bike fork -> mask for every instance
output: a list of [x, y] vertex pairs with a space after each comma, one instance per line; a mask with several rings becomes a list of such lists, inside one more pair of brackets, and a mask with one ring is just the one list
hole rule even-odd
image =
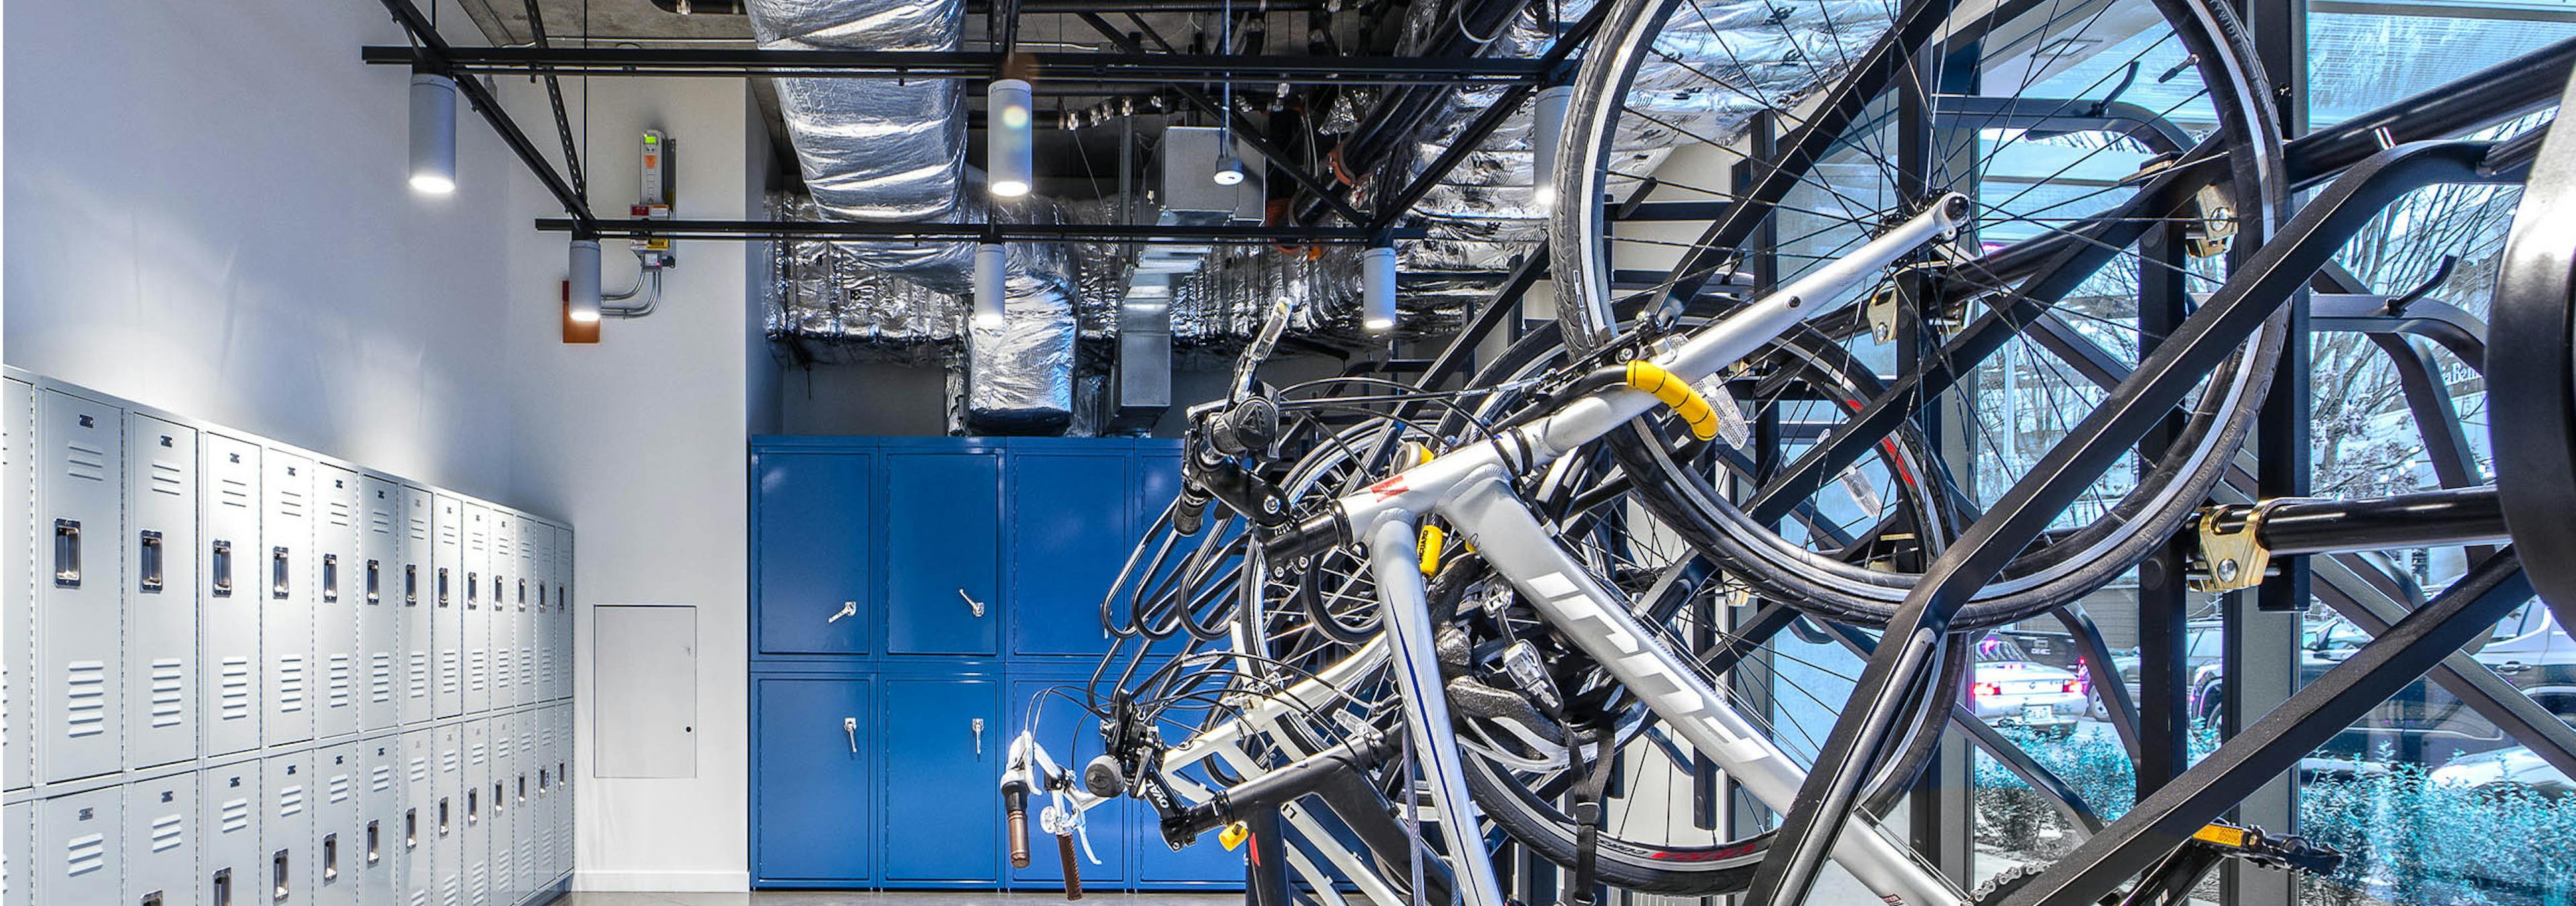
[[1424, 576], [1420, 573], [1415, 523], [1408, 519], [1387, 518], [1369, 529], [1367, 542], [1385, 626], [1394, 646], [1395, 674], [1404, 697], [1407, 728], [1421, 773], [1429, 784], [1464, 906], [1506, 906], [1467, 790], [1435, 650]]

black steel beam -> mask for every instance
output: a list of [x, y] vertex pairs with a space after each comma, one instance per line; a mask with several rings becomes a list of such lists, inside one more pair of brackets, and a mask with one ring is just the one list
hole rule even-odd
[[852, 222], [615, 219], [593, 221], [587, 227], [565, 218], [538, 218], [535, 228], [547, 232], [578, 232], [586, 229], [600, 237], [738, 240], [785, 239], [914, 239], [928, 241], [1084, 240], [1123, 242], [1167, 242], [1209, 244], [1362, 244], [1382, 238], [1416, 239], [1428, 234], [1422, 227], [1379, 230], [1351, 227], [1199, 226], [1142, 224], [972, 224]]
[[[1536, 60], [1541, 78], [1514, 85], [1448, 142], [1448, 146], [1392, 200], [1375, 213], [1374, 226], [1390, 226], [1480, 146], [1489, 135], [1519, 109], [1522, 103], [1540, 87], [1539, 82], [1562, 66], [1576, 48], [1589, 41], [1614, 4], [1599, 3]], [[1548, 174], [1533, 174], [1533, 180], [1548, 179]], [[1532, 136], [1533, 143], [1542, 139]]]
[[[680, 48], [450, 47], [439, 56], [459, 72], [526, 73], [548, 70], [569, 76], [772, 76], [813, 78], [986, 79], [1001, 77], [1007, 54], [991, 51], [862, 51], [684, 47]], [[1542, 72], [1537, 60], [1504, 58], [1440, 59], [1385, 57], [1130, 53], [1038, 52], [1019, 54], [1035, 66], [1034, 84], [1144, 84], [1255, 81], [1265, 83], [1366, 85], [1402, 84], [1487, 85], [1532, 81]], [[362, 49], [362, 60], [373, 65], [408, 65], [412, 47], [372, 46]]]
[[[576, 233], [585, 232], [597, 223], [582, 194], [556, 172], [527, 134], [512, 120], [480, 80], [469, 76], [455, 79], [456, 86], [517, 157], [548, 190], [577, 225]], [[408, 0], [381, 0], [393, 19], [410, 33], [420, 47], [370, 48], [369, 53], [381, 50], [397, 53], [394, 59], [368, 61], [428, 67], [438, 72], [452, 72], [449, 55], [456, 51], [437, 32], [423, 13]]]

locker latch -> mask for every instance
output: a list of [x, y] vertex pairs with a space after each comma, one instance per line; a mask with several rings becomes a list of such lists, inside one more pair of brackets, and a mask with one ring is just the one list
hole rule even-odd
[[849, 743], [850, 751], [854, 754], [858, 753], [855, 736], [857, 722], [855, 716], [844, 716], [844, 727]]
[[833, 623], [842, 618], [856, 615], [856, 601], [846, 601], [843, 606], [826, 620], [827, 625]]
[[[981, 737], [985, 727], [985, 720], [979, 717], [971, 719], [971, 727], [974, 737], [974, 751], [979, 758], [982, 753]], [[980, 609], [978, 615], [980, 616]]]
[[973, 616], [980, 618], [984, 616], [986, 608], [985, 604], [969, 596], [964, 589], [960, 588], [957, 593], [970, 607]]

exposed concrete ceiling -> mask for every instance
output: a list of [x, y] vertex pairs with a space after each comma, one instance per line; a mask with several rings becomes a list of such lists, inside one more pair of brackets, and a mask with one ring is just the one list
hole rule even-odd
[[[591, 40], [654, 39], [701, 42], [713, 39], [749, 40], [752, 35], [748, 17], [741, 15], [682, 15], [663, 9], [650, 0], [536, 0], [549, 38], [567, 42], [587, 34]], [[530, 42], [533, 36], [527, 16], [527, 0], [459, 0], [493, 45], [516, 45]]]

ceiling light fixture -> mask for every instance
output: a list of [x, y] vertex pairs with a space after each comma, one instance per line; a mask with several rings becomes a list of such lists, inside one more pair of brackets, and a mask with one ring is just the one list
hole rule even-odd
[[992, 81], [988, 89], [987, 165], [988, 189], [991, 195], [1002, 198], [1015, 198], [1028, 195], [1033, 188], [1033, 120], [1032, 87], [1026, 80], [1005, 78]]
[[1242, 184], [1247, 178], [1242, 160], [1232, 154], [1228, 153], [1219, 157], [1211, 177], [1215, 184], [1225, 186], [1234, 186]]
[[581, 324], [595, 324], [601, 319], [601, 249], [597, 238], [574, 238], [570, 244], [568, 267], [568, 303], [567, 317], [570, 321]]
[[973, 314], [973, 326], [978, 329], [999, 329], [1007, 324], [1005, 304], [1007, 290], [1005, 249], [1001, 244], [988, 243], [979, 245], [975, 261], [972, 304]]
[[1397, 321], [1397, 275], [1395, 251], [1391, 244], [1366, 248], [1364, 256], [1362, 327], [1370, 333], [1386, 333], [1393, 330]]
[[409, 87], [409, 183], [416, 193], [444, 195], [454, 192], [456, 176], [456, 85], [452, 78], [441, 73], [414, 70]]

